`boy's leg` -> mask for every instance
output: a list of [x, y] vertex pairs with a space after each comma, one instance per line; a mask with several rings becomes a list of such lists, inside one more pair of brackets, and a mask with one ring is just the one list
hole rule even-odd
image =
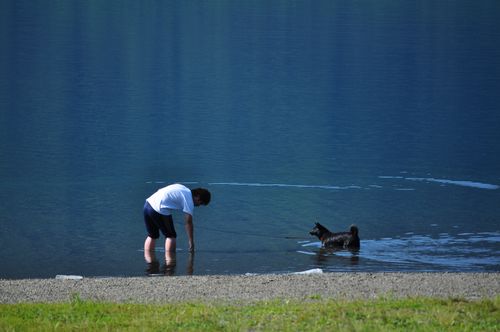
[[151, 238], [153, 237], [148, 236], [145, 241], [144, 246], [144, 250], [145, 252], [150, 251], [154, 251], [155, 249], [155, 239]]
[[148, 251], [154, 251], [155, 247], [155, 239], [159, 237], [159, 227], [155, 221], [156, 213], [152, 208], [146, 200], [143, 212], [144, 216], [144, 220], [146, 228], [148, 235], [144, 243], [144, 249], [145, 253]]
[[171, 252], [175, 252], [176, 250], [176, 233], [175, 228], [173, 223], [173, 219], [171, 215], [164, 215], [166, 216], [162, 216], [162, 221], [159, 226], [160, 226], [160, 229], [165, 236], [166, 240], [165, 241], [165, 249], [166, 253]]
[[168, 237], [167, 237], [165, 241], [165, 249], [166, 253], [176, 252], [176, 238]]

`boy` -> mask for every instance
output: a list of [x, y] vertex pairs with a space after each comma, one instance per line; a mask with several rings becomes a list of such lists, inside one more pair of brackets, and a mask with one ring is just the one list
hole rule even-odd
[[176, 252], [176, 234], [173, 222], [172, 214], [172, 210], [182, 210], [185, 215], [185, 227], [189, 242], [189, 251], [194, 253], [193, 221], [193, 211], [195, 206], [208, 205], [212, 196], [209, 191], [203, 188], [190, 189], [180, 184], [173, 184], [160, 189], [146, 200], [144, 207], [144, 218], [148, 236], [145, 241], [144, 246], [145, 252], [155, 250], [155, 240], [159, 238], [159, 230], [163, 233], [166, 238], [165, 243], [165, 252]]

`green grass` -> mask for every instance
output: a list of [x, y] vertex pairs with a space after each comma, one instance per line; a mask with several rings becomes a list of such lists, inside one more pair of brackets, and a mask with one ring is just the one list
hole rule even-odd
[[338, 301], [321, 299], [318, 295], [305, 301], [278, 300], [245, 304], [222, 304], [190, 303], [156, 305], [130, 304], [119, 304], [83, 301], [76, 297], [71, 303], [43, 304], [0, 304], [0, 331], [127, 330], [222, 331], [335, 331], [500, 331], [500, 297], [490, 300], [469, 301], [460, 299], [449, 299], [445, 300], [426, 298], [404, 299], [381, 299], [365, 301]]

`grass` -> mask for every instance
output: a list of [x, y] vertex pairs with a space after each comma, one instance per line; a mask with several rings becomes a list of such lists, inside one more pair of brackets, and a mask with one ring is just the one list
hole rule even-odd
[[211, 331], [315, 331], [337, 330], [344, 331], [500, 331], [500, 298], [471, 301], [460, 299], [440, 299], [424, 298], [402, 299], [382, 299], [358, 301], [341, 301], [329, 300], [313, 297], [305, 301], [293, 301], [283, 300], [265, 301], [248, 304], [225, 304], [189, 303], [154, 305], [134, 304], [130, 303], [120, 304], [84, 301], [76, 297], [71, 302], [51, 304], [0, 304], [0, 331], [128, 330]]

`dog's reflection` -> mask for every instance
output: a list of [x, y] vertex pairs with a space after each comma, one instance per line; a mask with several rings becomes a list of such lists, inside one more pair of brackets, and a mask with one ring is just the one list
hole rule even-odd
[[[332, 258], [338, 261], [347, 262], [351, 265], [359, 265], [359, 249], [339, 249], [327, 248], [321, 247], [315, 256], [316, 263], [322, 266], [327, 266], [332, 264]], [[352, 254], [348, 256], [342, 255], [336, 255], [337, 252], [348, 252]]]
[[[147, 266], [145, 273], [150, 276], [155, 276], [160, 275], [171, 276], [175, 275], [177, 266], [177, 254], [174, 252], [166, 252], [163, 267], [160, 262], [156, 257], [156, 251], [145, 251], [144, 256]], [[194, 270], [194, 253], [189, 253], [188, 259], [186, 267], [186, 275], [192, 275]]]

